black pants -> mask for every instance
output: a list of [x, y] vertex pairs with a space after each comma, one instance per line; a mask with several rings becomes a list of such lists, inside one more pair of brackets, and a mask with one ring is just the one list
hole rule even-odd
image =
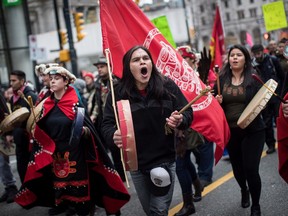
[[265, 134], [264, 130], [252, 133], [247, 133], [247, 131], [239, 128], [231, 128], [231, 137], [229, 142], [227, 148], [232, 166], [233, 171], [235, 178], [239, 185], [242, 190], [247, 190], [247, 182], [251, 195], [252, 201], [252, 205], [259, 205], [260, 196], [261, 192], [261, 179], [259, 173], [259, 166], [265, 140]]
[[111, 147], [110, 150], [114, 166], [121, 178], [123, 182], [127, 181], [125, 179], [125, 175], [124, 170], [121, 159], [120, 149], [115, 145], [116, 146]]
[[13, 131], [13, 135], [14, 141], [16, 145], [16, 151], [17, 167], [18, 173], [21, 181], [23, 184], [25, 176], [28, 164], [30, 158], [29, 147], [29, 136], [27, 132], [23, 129], [21, 128], [15, 128]]

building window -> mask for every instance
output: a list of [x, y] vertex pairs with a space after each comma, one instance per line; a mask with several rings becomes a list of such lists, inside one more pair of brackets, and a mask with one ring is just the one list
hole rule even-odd
[[240, 5], [242, 5], [242, 1], [241, 0], [237, 0], [237, 4]]
[[250, 10], [249, 8], [250, 16], [251, 17], [257, 17], [257, 8], [251, 8]]
[[230, 13], [226, 13], [226, 21], [230, 21]]
[[85, 11], [83, 6], [78, 7], [76, 8], [76, 12], [84, 13], [84, 11]]
[[200, 12], [203, 13], [204, 11], [204, 6], [202, 5], [200, 5]]
[[204, 17], [201, 18], [201, 23], [202, 25], [206, 25], [206, 21]]
[[213, 11], [217, 10], [216, 9], [216, 4], [214, 3], [212, 3], [212, 7], [211, 5]]
[[250, 3], [254, 3], [254, 0], [250, 0]]
[[210, 37], [208, 36], [204, 36], [203, 35], [202, 40], [204, 43], [205, 44], [209, 44], [210, 42]]
[[87, 23], [93, 23], [97, 22], [97, 16], [96, 7], [89, 7], [87, 11]]
[[228, 0], [224, 0], [223, 2], [226, 9], [227, 8], [229, 7]]
[[244, 11], [245, 10], [240, 10], [238, 11], [237, 12], [239, 21], [241, 19], [243, 19], [245, 18]]

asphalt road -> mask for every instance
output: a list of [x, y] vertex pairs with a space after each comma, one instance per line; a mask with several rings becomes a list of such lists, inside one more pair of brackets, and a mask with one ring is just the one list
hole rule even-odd
[[[250, 208], [244, 209], [240, 206], [240, 200], [241, 196], [239, 187], [236, 182], [231, 171], [231, 165], [229, 160], [221, 160], [214, 168], [213, 183], [206, 187], [203, 193], [203, 197], [202, 201], [195, 203], [196, 211], [195, 216], [246, 216], [250, 215]], [[260, 166], [260, 172], [262, 179], [262, 191], [260, 203], [262, 212], [262, 216], [288, 216], [288, 186], [278, 174], [278, 154], [277, 152], [270, 155], [265, 155], [266, 145], [265, 147]], [[10, 204], [0, 203], [0, 216], [43, 216], [48, 215], [48, 208], [38, 207], [29, 210], [25, 210], [15, 203]], [[121, 210], [123, 216], [145, 216], [134, 189], [132, 181], [130, 179], [130, 188], [128, 189], [131, 195], [131, 200]], [[182, 198], [181, 191], [178, 180], [175, 185], [174, 193], [171, 207], [169, 212], [169, 216], [173, 216], [181, 207]], [[18, 187], [19, 185], [19, 178], [16, 170], [15, 157], [11, 157], [13, 171], [17, 179]], [[97, 209], [95, 216], [106, 216], [105, 212], [101, 209]], [[4, 190], [2, 183], [0, 186], [0, 194], [2, 194]], [[65, 214], [59, 215], [64, 216]]]

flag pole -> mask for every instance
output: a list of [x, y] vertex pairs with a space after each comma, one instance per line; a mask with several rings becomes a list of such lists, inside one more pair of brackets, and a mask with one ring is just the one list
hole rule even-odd
[[186, 4], [185, 0], [182, 0], [184, 12], [185, 17], [185, 21], [187, 33], [188, 41], [189, 46], [191, 46], [191, 41], [189, 27], [188, 18]]
[[223, 17], [222, 14], [221, 4], [220, 0], [217, 0], [217, 4], [219, 9], [219, 14], [221, 22], [223, 32], [223, 36], [225, 39], [225, 34], [224, 23], [222, 17]]
[[[108, 71], [110, 83], [110, 87], [112, 99], [112, 104], [114, 112], [117, 128], [119, 130], [120, 130], [120, 126], [118, 117], [116, 107], [115, 101], [115, 97], [113, 84], [112, 71], [111, 73], [110, 60], [109, 55], [110, 51], [109, 49], [105, 49], [105, 53], [107, 61]], [[120, 151], [120, 153], [122, 165], [124, 172], [126, 182], [127, 186], [127, 188], [130, 188], [129, 182], [127, 177], [126, 168], [124, 162], [123, 152], [123, 148], [121, 146]]]

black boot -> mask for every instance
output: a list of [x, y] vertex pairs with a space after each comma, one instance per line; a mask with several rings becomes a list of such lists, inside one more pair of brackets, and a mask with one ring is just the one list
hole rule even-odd
[[10, 203], [14, 202], [15, 195], [17, 194], [18, 190], [16, 186], [17, 185], [12, 185], [10, 186], [9, 186], [5, 188], [5, 192], [3, 194], [0, 198], [0, 202], [2, 202], [7, 201], [5, 202]]
[[261, 214], [260, 205], [256, 205], [258, 206], [252, 206], [251, 209], [251, 216], [261, 216]]
[[55, 206], [53, 207], [48, 210], [48, 215], [52, 216], [54, 215], [58, 215], [63, 213], [66, 212], [67, 208], [68, 210], [68, 206], [63, 204], [59, 204], [61, 205]]
[[1, 197], [0, 198], [0, 202], [3, 202], [7, 200], [8, 196], [8, 192], [6, 188], [5, 189], [5, 190]]
[[183, 194], [183, 206], [179, 212], [174, 215], [175, 216], [188, 216], [196, 212], [195, 209], [192, 198], [192, 194]]
[[250, 205], [250, 193], [248, 189], [244, 190], [241, 190], [241, 206], [244, 208], [248, 208]]
[[15, 186], [17, 185], [12, 185], [7, 188], [8, 194], [6, 202], [9, 203], [15, 202], [14, 201], [15, 197], [18, 191], [17, 187]]
[[197, 179], [193, 181], [193, 184], [195, 191], [193, 196], [193, 200], [194, 202], [198, 202], [202, 200], [202, 192], [204, 188], [203, 187], [201, 184], [200, 180], [199, 179], [198, 177]]
[[275, 152], [276, 150], [275, 151], [275, 146], [269, 146], [268, 150], [266, 152], [267, 154], [271, 154]]

